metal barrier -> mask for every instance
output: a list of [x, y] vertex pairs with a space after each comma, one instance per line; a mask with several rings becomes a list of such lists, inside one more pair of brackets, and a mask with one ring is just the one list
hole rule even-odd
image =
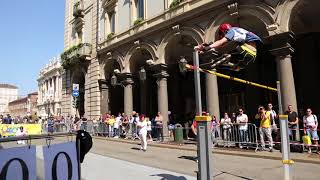
[[229, 147], [238, 147], [242, 148], [253, 149], [258, 150], [259, 145], [257, 132], [258, 130], [255, 124], [252, 124], [248, 123], [246, 124], [234, 124], [226, 126], [222, 125], [221, 124], [219, 128], [216, 127], [214, 133], [213, 139], [215, 140], [214, 144], [218, 146]]

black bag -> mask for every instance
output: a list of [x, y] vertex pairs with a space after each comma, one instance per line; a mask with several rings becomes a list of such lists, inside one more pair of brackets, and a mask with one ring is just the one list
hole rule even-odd
[[[89, 152], [92, 147], [92, 139], [91, 135], [87, 132], [82, 130], [78, 130], [77, 133], [76, 139], [77, 139], [76, 143], [78, 151], [76, 152], [80, 153], [80, 162], [82, 163], [86, 154]], [[78, 149], [79, 148], [81, 149]]]
[[[294, 144], [290, 144], [290, 152], [303, 153], [303, 145], [298, 141], [293, 141], [289, 143], [293, 143]], [[275, 149], [278, 149], [279, 146], [280, 153], [281, 151], [282, 153], [281, 145], [282, 144], [279, 144], [277, 148], [275, 146]]]

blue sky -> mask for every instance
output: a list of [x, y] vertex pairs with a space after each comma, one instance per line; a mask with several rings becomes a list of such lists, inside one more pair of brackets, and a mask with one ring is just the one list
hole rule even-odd
[[0, 7], [0, 83], [8, 83], [18, 86], [19, 90], [19, 95], [24, 95], [37, 90], [37, 80], [39, 71], [53, 57], [60, 54], [63, 50], [64, 28], [64, 14], [65, 0], [1, 0]]

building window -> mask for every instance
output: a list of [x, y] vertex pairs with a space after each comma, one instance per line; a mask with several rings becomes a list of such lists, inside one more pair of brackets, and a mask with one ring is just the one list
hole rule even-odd
[[110, 33], [114, 33], [115, 31], [115, 12], [114, 11], [109, 13], [108, 12], [109, 26]]
[[137, 15], [137, 18], [144, 19], [144, 0], [136, 0]]

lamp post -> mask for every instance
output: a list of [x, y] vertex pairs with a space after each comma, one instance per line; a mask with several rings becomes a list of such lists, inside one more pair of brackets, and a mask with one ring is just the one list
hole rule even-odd
[[141, 66], [141, 70], [137, 73], [139, 73], [139, 78], [141, 81], [145, 81], [146, 79], [146, 71], [143, 66], [142, 68]]
[[[202, 115], [201, 89], [200, 82], [200, 72], [198, 68], [199, 68], [199, 55], [197, 51], [196, 50], [193, 54], [193, 62], [195, 67], [194, 72], [195, 93], [196, 105], [196, 109], [197, 117], [196, 115], [195, 119], [197, 122], [197, 139], [198, 143], [197, 144], [198, 168], [198, 180], [212, 180], [213, 178], [212, 174], [211, 173], [212, 168], [211, 159], [212, 152], [211, 151], [211, 144], [212, 144], [210, 136], [210, 119], [208, 116]], [[182, 57], [179, 62], [179, 66], [180, 72], [184, 73], [185, 72], [187, 71], [186, 65], [187, 63], [186, 58]]]

